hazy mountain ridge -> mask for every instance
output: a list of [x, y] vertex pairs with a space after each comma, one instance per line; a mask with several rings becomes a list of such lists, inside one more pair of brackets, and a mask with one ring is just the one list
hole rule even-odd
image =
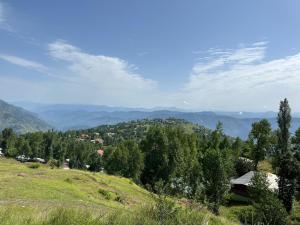
[[15, 132], [19, 133], [23, 133], [37, 131], [44, 131], [52, 128], [51, 127], [50, 125], [49, 125], [41, 119], [37, 115], [22, 108], [9, 104], [4, 101], [0, 100], [0, 130], [4, 129], [5, 128], [12, 128]]
[[[90, 105], [70, 105], [58, 104], [52, 105], [42, 104], [38, 105], [33, 103], [29, 106], [23, 103], [22, 106], [38, 114], [40, 118], [50, 124], [57, 129], [61, 130], [90, 128], [106, 124], [114, 124], [133, 120], [146, 119], [144, 118], [153, 119], [157, 118], [164, 119], [172, 117], [185, 120], [194, 123], [199, 124], [211, 129], [214, 129], [218, 121], [222, 122], [225, 133], [232, 136], [238, 136], [244, 139], [247, 138], [252, 123], [266, 117], [270, 122], [273, 128], [277, 128], [276, 116], [277, 112], [212, 112], [208, 111], [198, 112], [191, 112], [168, 110], [155, 110], [139, 108], [130, 108]], [[294, 117], [293, 119], [291, 131], [294, 132], [300, 125], [300, 118]]]

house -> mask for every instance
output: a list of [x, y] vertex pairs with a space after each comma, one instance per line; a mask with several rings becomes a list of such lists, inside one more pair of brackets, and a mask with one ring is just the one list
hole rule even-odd
[[71, 160], [67, 159], [66, 160], [63, 164], [63, 169], [65, 170], [69, 170], [70, 169], [69, 165], [69, 161]]
[[108, 132], [107, 135], [107, 136], [112, 137], [116, 134], [112, 132]]
[[[232, 187], [231, 188], [231, 192], [244, 197], [249, 197], [248, 188], [249, 187], [251, 183], [251, 179], [252, 179], [255, 173], [255, 171], [251, 171], [238, 178], [234, 179], [233, 178], [230, 182]], [[266, 173], [267, 177], [267, 180], [269, 184], [269, 189], [272, 191], [277, 191], [278, 189], [278, 177], [274, 174], [270, 173]]]
[[253, 160], [243, 157], [239, 157], [238, 159], [244, 161], [244, 162], [253, 163]]
[[0, 148], [0, 157], [3, 156], [5, 155], [2, 153], [2, 148]]

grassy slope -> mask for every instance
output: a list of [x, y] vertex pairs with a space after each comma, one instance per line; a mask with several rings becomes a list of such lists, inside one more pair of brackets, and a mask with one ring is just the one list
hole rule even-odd
[[[127, 215], [126, 220], [130, 218], [134, 221], [135, 220], [130, 214], [134, 215], [143, 204], [150, 204], [154, 202], [153, 198], [149, 192], [133, 183], [128, 179], [114, 176], [110, 176], [103, 173], [93, 173], [76, 170], [49, 169], [46, 165], [36, 169], [28, 168], [27, 164], [22, 164], [14, 160], [0, 158], [0, 224], [23, 224], [25, 218], [43, 218], [50, 212], [58, 208], [73, 209], [88, 212], [94, 215], [105, 215], [115, 211]], [[209, 223], [197, 221], [192, 224], [218, 224], [223, 225], [236, 224], [223, 217], [216, 217], [204, 209], [200, 211], [190, 215], [185, 214], [185, 217], [195, 216], [203, 219]], [[10, 218], [3, 219], [1, 223], [1, 218], [5, 215]], [[109, 199], [103, 192], [104, 189], [109, 196]], [[100, 188], [102, 190], [102, 194], [98, 192]]]
[[[49, 205], [53, 206], [58, 205], [84, 206], [96, 208], [128, 208], [140, 203], [152, 201], [150, 193], [136, 185], [128, 179], [108, 175], [101, 173], [93, 173], [77, 170], [50, 169], [45, 166], [35, 169], [28, 168], [25, 164], [18, 163], [14, 160], [0, 159], [0, 204], [13, 204], [17, 202], [24, 204]], [[106, 196], [99, 193], [99, 189], [108, 191], [112, 197], [108, 201]], [[119, 196], [124, 200], [125, 204], [121, 203], [113, 198]]]

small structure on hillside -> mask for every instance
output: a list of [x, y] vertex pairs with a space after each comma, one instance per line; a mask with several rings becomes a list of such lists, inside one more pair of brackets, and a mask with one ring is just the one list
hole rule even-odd
[[[251, 182], [251, 180], [256, 172], [255, 171], [251, 171], [238, 178], [234, 179], [232, 179], [230, 183], [231, 183], [232, 189], [231, 187], [231, 192], [236, 193], [234, 194], [240, 195], [245, 197], [249, 197], [248, 188], [250, 186]], [[267, 177], [267, 180], [269, 184], [269, 189], [272, 191], [277, 191], [278, 189], [278, 177], [274, 174], [270, 173], [266, 173]]]
[[36, 157], [32, 159], [34, 160], [32, 161], [36, 162], [43, 163], [43, 164], [47, 162], [45, 160], [41, 158]]
[[69, 165], [69, 161], [71, 160], [67, 159], [66, 160], [63, 164], [63, 169], [65, 170], [69, 170], [70, 169]]
[[31, 160], [31, 158], [24, 155], [20, 155], [16, 157], [16, 160], [22, 162], [27, 162]]
[[239, 157], [238, 159], [249, 163], [253, 163], [253, 160], [243, 157]]
[[2, 148], [0, 148], [0, 157], [5, 155], [3, 153], [2, 151]]

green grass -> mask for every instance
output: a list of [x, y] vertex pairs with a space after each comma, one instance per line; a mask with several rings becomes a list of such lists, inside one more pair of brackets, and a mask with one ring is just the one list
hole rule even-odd
[[155, 201], [153, 195], [146, 190], [135, 184], [131, 180], [115, 176], [111, 176], [104, 173], [93, 173], [85, 171], [75, 170], [51, 169], [46, 165], [41, 165], [33, 170], [29, 164], [23, 164], [11, 159], [0, 158], [0, 224], [29, 225], [35, 225], [39, 224], [50, 225], [75, 225], [79, 224], [94, 225], [102, 224], [121, 225], [139, 225], [146, 224], [151, 225], [164, 224], [223, 225], [239, 224], [233, 213], [227, 208], [222, 208], [222, 216], [216, 217], [206, 210], [205, 207], [193, 207], [177, 203], [178, 210], [175, 212], [167, 208], [162, 208], [155, 207]]
[[[43, 165], [38, 168], [34, 169], [29, 168], [26, 164], [19, 163], [14, 160], [0, 159], [0, 205], [21, 204], [26, 205], [49, 206], [56, 206], [65, 205], [74, 207], [81, 206], [96, 208], [103, 208], [128, 209], [143, 203], [150, 203], [153, 201], [150, 193], [132, 182], [128, 179], [114, 176], [110, 176], [103, 173], [93, 173], [77, 170], [49, 169], [47, 166]], [[113, 197], [109, 199], [98, 191], [101, 190], [111, 193]], [[117, 199], [124, 199], [125, 204]]]

